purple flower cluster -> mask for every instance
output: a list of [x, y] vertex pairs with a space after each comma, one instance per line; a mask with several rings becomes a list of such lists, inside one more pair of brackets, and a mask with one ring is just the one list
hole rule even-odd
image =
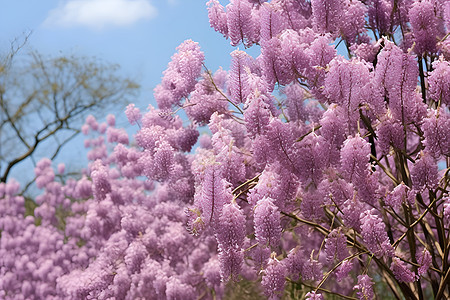
[[[20, 185], [14, 179], [0, 185], [0, 299], [221, 299], [247, 286], [271, 299], [298, 297], [309, 299], [346, 298], [375, 299], [392, 292], [396, 298], [419, 299], [430, 296], [440, 299], [448, 298], [450, 198], [449, 194], [450, 132], [450, 48], [449, 44], [450, 4], [442, 0], [391, 1], [387, 0], [233, 0], [227, 5], [216, 0], [207, 2], [210, 25], [233, 45], [258, 46], [261, 54], [255, 58], [243, 50], [232, 51], [230, 70], [209, 71], [204, 64], [204, 55], [197, 43], [187, 40], [179, 46], [154, 92], [157, 108], [150, 105], [145, 112], [131, 103], [124, 111], [129, 123], [137, 126], [133, 137], [116, 125], [115, 116], [109, 115], [103, 123], [89, 116], [82, 128], [90, 161], [78, 179], [69, 177], [63, 164], [55, 173], [53, 162], [46, 158], [35, 164], [36, 187], [43, 191], [32, 200], [21, 195]], [[346, 48], [348, 56], [336, 55], [339, 47]]]

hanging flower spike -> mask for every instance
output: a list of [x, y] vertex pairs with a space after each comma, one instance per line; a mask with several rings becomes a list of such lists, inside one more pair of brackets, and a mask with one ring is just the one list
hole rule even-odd
[[287, 272], [286, 267], [283, 261], [278, 261], [275, 257], [271, 257], [267, 266], [263, 273], [261, 284], [267, 297], [271, 300], [280, 299], [283, 293], [285, 284], [285, 277]]
[[402, 182], [400, 184], [396, 186], [392, 192], [387, 195], [385, 199], [385, 203], [395, 209], [399, 209], [403, 203], [407, 203], [407, 201], [411, 197], [407, 197], [409, 196], [410, 188], [407, 186]]
[[438, 108], [438, 110], [430, 110], [428, 117], [424, 119], [422, 126], [423, 133], [425, 138], [423, 142], [425, 147], [425, 151], [429, 152], [433, 157], [437, 159], [442, 156], [450, 156], [450, 114], [443, 108]]
[[385, 225], [381, 218], [374, 214], [374, 209], [370, 210], [367, 210], [361, 214], [360, 218], [361, 222], [361, 233], [363, 240], [369, 251], [373, 253], [378, 259], [384, 256], [393, 256], [394, 250], [392, 246], [389, 241], [387, 233], [385, 230]]
[[238, 276], [241, 272], [242, 266], [244, 259], [244, 255], [242, 249], [230, 249], [226, 250], [222, 249], [219, 244], [219, 253], [218, 257], [220, 269], [220, 274], [222, 282], [234, 281], [238, 281]]
[[104, 200], [106, 196], [111, 190], [110, 178], [108, 170], [103, 164], [100, 160], [96, 160], [92, 167], [91, 176], [93, 184], [93, 192], [94, 196], [97, 201]]
[[416, 258], [419, 265], [417, 276], [420, 277], [427, 273], [427, 272], [430, 267], [432, 262], [432, 258], [431, 255], [428, 250], [424, 249], [422, 252], [416, 254]]
[[280, 11], [277, 10], [277, 6], [271, 2], [272, 3], [267, 3], [261, 6], [260, 13], [260, 18], [261, 28], [260, 37], [261, 41], [267, 41], [276, 36], [287, 26], [283, 23], [283, 19]]
[[260, 245], [272, 247], [276, 247], [280, 244], [281, 233], [280, 214], [277, 207], [273, 203], [271, 198], [265, 197], [257, 202], [256, 206], [254, 210], [254, 225], [256, 238]]
[[247, 100], [246, 104], [246, 108], [244, 112], [244, 118], [246, 127], [249, 134], [251, 138], [255, 138], [256, 136], [265, 134], [268, 128], [271, 118], [273, 118], [270, 108], [270, 99], [263, 94], [256, 90], [250, 94]]
[[313, 17], [313, 24], [316, 29], [322, 33], [330, 32], [337, 33], [342, 20], [343, 4], [343, 0], [311, 0], [312, 13]]
[[231, 53], [231, 67], [230, 67], [228, 84], [230, 92], [230, 96], [231, 100], [236, 104], [244, 103], [246, 100], [249, 93], [250, 93], [248, 79], [248, 72], [250, 72], [249, 67], [252, 59], [245, 51], [236, 50]]
[[228, 31], [228, 37], [230, 38], [230, 42], [232, 46], [236, 46], [242, 42], [246, 47], [250, 47], [253, 43], [255, 32], [255, 24], [252, 18], [252, 6], [248, 0], [231, 0], [230, 3], [226, 7], [227, 12], [226, 15]]
[[[428, 81], [429, 85], [428, 93], [431, 99], [432, 99], [438, 103], [440, 102], [450, 107], [450, 63], [442, 59], [442, 56], [441, 59], [437, 61], [433, 62], [433, 71], [429, 73]], [[450, 7], [450, 5], [447, 6]]]
[[443, 198], [443, 204], [444, 202], [443, 208], [444, 206], [443, 212], [443, 216], [445, 221], [448, 223], [450, 222], [450, 195], [447, 195], [447, 196]]
[[358, 278], [358, 284], [354, 286], [353, 290], [354, 289], [358, 289], [357, 295], [360, 300], [370, 300], [374, 299], [374, 295], [373, 286], [374, 284], [371, 278], [367, 275], [359, 275]]
[[404, 142], [405, 140], [404, 135], [405, 137], [404, 129], [401, 123], [392, 119], [392, 117], [389, 112], [386, 116], [386, 120], [385, 118], [376, 129], [376, 134], [378, 138], [378, 146], [381, 150], [381, 154], [387, 155], [391, 149], [391, 145], [395, 150], [401, 150], [405, 148]]
[[202, 212], [202, 218], [205, 224], [210, 224], [215, 227], [219, 224], [219, 218], [222, 212], [223, 207], [226, 203], [230, 203], [233, 197], [229, 188], [227, 188], [227, 182], [223, 178], [221, 166], [217, 164], [213, 164], [206, 169], [202, 185], [201, 194], [199, 201]]
[[359, 120], [359, 108], [362, 102], [367, 102], [371, 93], [370, 78], [369, 68], [367, 64], [357, 59], [352, 59], [351, 61], [345, 60], [341, 57], [333, 59], [330, 63], [330, 69], [325, 78], [325, 88], [323, 92], [328, 97], [329, 102], [338, 104], [342, 107], [344, 121], [347, 123], [348, 133], [353, 134], [356, 128], [357, 121]]
[[242, 211], [234, 199], [232, 202], [224, 205], [219, 220], [220, 225], [216, 233], [216, 238], [218, 243], [223, 250], [236, 249], [241, 249], [243, 246], [245, 235], [245, 225], [246, 219]]
[[386, 35], [390, 33], [391, 21], [391, 14], [392, 10], [393, 2], [388, 0], [372, 0], [368, 2], [368, 9], [369, 23], [372, 29], [377, 29], [381, 36]]
[[396, 257], [394, 257], [392, 263], [390, 267], [395, 277], [398, 281], [406, 283], [413, 282], [417, 279], [416, 275], [411, 271], [407, 268], [406, 263], [403, 262], [403, 261]]
[[366, 29], [364, 28], [365, 22], [365, 17], [367, 12], [367, 8], [361, 1], [357, 0], [351, 1], [344, 1], [343, 8], [342, 18], [340, 26], [341, 33], [343, 38], [350, 44], [352, 44], [356, 42], [358, 38], [358, 35], [366, 32]]
[[419, 159], [415, 162], [410, 171], [411, 175], [413, 189], [422, 192], [426, 189], [434, 189], [438, 186], [439, 180], [438, 167], [436, 162], [430, 154], [421, 152]]
[[348, 256], [349, 253], [347, 247], [347, 240], [345, 236], [337, 229], [333, 229], [325, 240], [325, 252], [327, 256], [327, 261], [333, 261], [335, 258], [340, 261], [344, 259]]
[[417, 79], [419, 75], [419, 71], [417, 67], [417, 63], [413, 55], [404, 52], [392, 42], [384, 38], [385, 47], [378, 56], [378, 62], [375, 70], [375, 74], [373, 86], [378, 88], [379, 98], [387, 97], [387, 99], [394, 121], [398, 120], [403, 123], [418, 121], [414, 115], [414, 107], [417, 105], [414, 103], [417, 84]]
[[356, 185], [362, 182], [369, 176], [370, 172], [370, 164], [369, 160], [370, 154], [370, 144], [365, 140], [358, 135], [354, 137], [348, 137], [346, 141], [345, 141], [341, 150], [341, 166], [342, 172], [345, 178]]
[[443, 28], [443, 22], [436, 14], [434, 5], [432, 1], [422, 0], [424, 1], [417, 1], [413, 2], [411, 7], [409, 10], [409, 18], [415, 43], [414, 48], [414, 52], [420, 57], [427, 52], [430, 53], [434, 53], [437, 51], [436, 47], [437, 41], [445, 35], [445, 32], [440, 32], [439, 28]]
[[344, 278], [348, 277], [348, 275], [353, 268], [353, 263], [352, 261], [347, 259], [348, 260], [344, 260], [341, 264], [336, 270], [336, 280], [339, 282], [343, 280]]
[[214, 75], [212, 81], [209, 74], [203, 73], [203, 78], [196, 85], [194, 90], [190, 95], [189, 99], [184, 103], [184, 108], [189, 119], [200, 126], [206, 125], [209, 123], [211, 115], [215, 112], [226, 115], [228, 103], [216, 89], [215, 84], [218, 88], [220, 85], [215, 78], [221, 77], [222, 72], [226, 78], [227, 72], [219, 68]]
[[133, 125], [137, 123], [142, 117], [142, 115], [139, 109], [140, 108], [135, 107], [135, 105], [133, 104], [129, 104], [126, 108], [125, 113], [130, 124]]
[[206, 5], [208, 6], [208, 14], [210, 25], [214, 30], [220, 33], [226, 38], [228, 38], [227, 13], [226, 15], [226, 13], [223, 6], [216, 0], [209, 0]]
[[200, 76], [204, 55], [197, 43], [190, 40], [186, 40], [176, 48], [178, 52], [171, 57], [171, 61], [168, 65], [167, 69], [163, 72], [163, 77], [160, 85], [157, 86], [154, 90], [154, 95], [160, 109], [169, 109], [173, 106], [179, 104], [181, 99], [188, 96], [190, 92], [192, 92], [199, 76]]

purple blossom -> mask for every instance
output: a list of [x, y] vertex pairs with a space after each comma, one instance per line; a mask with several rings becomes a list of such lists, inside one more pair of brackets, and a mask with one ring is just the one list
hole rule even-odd
[[236, 50], [231, 53], [231, 65], [229, 73], [229, 78], [228, 83], [230, 92], [231, 100], [237, 104], [245, 102], [247, 97], [250, 92], [249, 89], [248, 80], [250, 69], [249, 67], [252, 59], [248, 54], [243, 51]]
[[203, 271], [206, 283], [211, 287], [219, 286], [221, 281], [220, 270], [219, 265], [217, 261], [217, 258], [211, 258], [208, 262], [204, 264], [203, 269]]
[[243, 246], [245, 235], [245, 217], [242, 211], [234, 200], [230, 203], [228, 203], [223, 206], [222, 212], [219, 218], [220, 225], [217, 231], [216, 236], [217, 241], [220, 246], [222, 250], [241, 249]]
[[368, 99], [371, 91], [370, 82], [370, 75], [368, 67], [365, 63], [354, 59], [350, 61], [344, 60], [341, 58], [336, 58], [330, 62], [330, 69], [325, 78], [325, 86], [324, 93], [328, 98], [330, 102], [335, 103], [343, 107], [344, 119], [347, 124], [350, 133], [352, 133], [359, 115], [359, 108], [360, 104]]
[[[450, 21], [450, 5], [444, 0], [399, 1], [385, 0], [233, 0], [225, 6], [224, 1], [211, 0], [207, 3], [210, 25], [236, 45], [252, 46], [255, 59], [239, 49], [231, 53], [231, 71], [202, 72], [204, 56], [197, 43], [187, 40], [178, 47], [153, 94], [159, 108], [150, 105], [145, 113], [130, 104], [124, 112], [130, 123], [139, 125], [134, 134], [117, 127], [114, 115], [106, 115], [106, 122], [88, 116], [81, 130], [88, 138], [85, 142], [90, 163], [77, 179], [63, 173], [60, 166], [56, 175], [50, 160], [40, 160], [35, 167], [36, 186], [43, 190], [33, 199], [23, 197], [20, 185], [12, 179], [0, 183], [0, 299], [186, 299], [235, 297], [235, 282], [243, 278], [254, 287], [260, 286], [269, 299], [283, 298], [286, 279], [315, 286], [321, 282], [324, 290], [365, 300], [374, 298], [372, 274], [377, 274], [376, 282], [385, 280], [379, 271], [380, 263], [390, 266], [389, 274], [395, 277], [391, 287], [406, 299], [414, 293], [446, 295], [441, 285], [445, 272], [438, 272], [442, 256], [437, 246], [447, 232], [450, 219], [450, 207], [445, 160], [449, 153], [448, 139], [449, 69], [450, 45], [447, 37]], [[397, 251], [405, 251], [415, 242], [415, 258], [406, 252], [403, 259], [394, 255], [394, 244]], [[353, 58], [336, 57], [336, 48], [344, 46]], [[290, 294], [307, 293], [294, 284], [289, 284]], [[305, 295], [309, 299], [325, 298], [314, 289]], [[29, 142], [26, 128], [17, 123], [25, 144]], [[11, 167], [0, 159], [2, 172]], [[16, 109], [13, 103], [6, 102], [5, 110]], [[414, 285], [419, 278], [428, 284]]]
[[392, 256], [394, 252], [392, 251], [394, 250], [388, 239], [387, 233], [385, 230], [385, 226], [380, 217], [374, 214], [374, 210], [368, 210], [364, 212], [360, 215], [361, 223], [361, 234], [363, 238], [365, 244], [370, 252], [371, 252], [378, 258], [385, 256]]
[[312, 257], [311, 257], [307, 260], [306, 260], [301, 271], [302, 279], [307, 281], [309, 280], [320, 281], [323, 277], [322, 268], [322, 264]]
[[370, 144], [358, 135], [354, 137], [350, 137], [345, 141], [341, 150], [341, 166], [344, 177], [354, 184], [358, 184], [359, 183], [369, 176], [370, 169], [369, 164], [370, 148]]
[[306, 298], [304, 299], [309, 300], [322, 300], [324, 299], [322, 295], [323, 294], [318, 293], [314, 291], [310, 291], [312, 292], [308, 292], [305, 296]]
[[279, 261], [274, 258], [270, 258], [269, 262], [266, 268], [265, 268], [261, 284], [264, 290], [264, 292], [269, 299], [280, 299], [283, 293], [285, 283], [286, 267], [283, 261]]
[[124, 129], [119, 129], [112, 127], [108, 127], [107, 132], [107, 141], [110, 143], [119, 143], [123, 144], [128, 145], [129, 141], [128, 135]]
[[194, 287], [191, 286], [185, 283], [184, 283], [175, 277], [171, 276], [166, 284], [166, 293], [167, 299], [173, 300], [180, 299], [196, 299], [196, 295]]
[[441, 34], [439, 26], [441, 22], [435, 12], [434, 2], [425, 0], [423, 1], [417, 1], [412, 4], [409, 10], [409, 18], [411, 25], [415, 43], [414, 50], [420, 57], [427, 52], [431, 53], [436, 52], [436, 46], [437, 40], [441, 38]]
[[303, 252], [299, 246], [295, 248], [291, 249], [287, 256], [283, 261], [285, 263], [287, 270], [287, 275], [293, 280], [297, 281], [299, 278], [299, 276], [302, 272], [306, 259]]
[[367, 62], [373, 62], [377, 54], [378, 48], [379, 50], [379, 45], [377, 44], [373, 45], [372, 43], [365, 43], [363, 42], [359, 44], [353, 44], [350, 48], [356, 55], [358, 57], [363, 60]]
[[399, 209], [402, 205], [403, 204], [409, 203], [411, 205], [415, 204], [414, 203], [414, 198], [415, 196], [408, 186], [407, 186], [402, 182], [394, 188], [394, 190], [386, 196], [385, 201], [385, 203], [395, 209]]
[[374, 86], [377, 87], [381, 97], [387, 97], [390, 109], [394, 120], [398, 120], [403, 123], [407, 123], [414, 120], [418, 121], [414, 115], [414, 108], [416, 105], [414, 101], [415, 90], [417, 85], [418, 72], [417, 63], [412, 55], [405, 53], [398, 47], [390, 41], [384, 40], [385, 46], [383, 50], [378, 56], [378, 62], [375, 71]]
[[46, 158], [45, 158], [38, 162], [35, 169], [36, 179], [36, 184], [38, 188], [43, 188], [53, 181], [55, 177], [54, 171], [51, 167], [51, 160]]
[[267, 166], [266, 167], [259, 178], [258, 183], [250, 192], [248, 196], [248, 201], [251, 205], [255, 206], [259, 200], [265, 197], [268, 197], [274, 200], [274, 204], [280, 209], [284, 209], [295, 197], [299, 183], [297, 177], [287, 172], [279, 164], [275, 163]]
[[187, 96], [194, 88], [201, 71], [204, 55], [197, 43], [190, 40], [186, 40], [177, 47], [178, 52], [173, 55], [167, 69], [163, 73], [164, 76], [160, 85], [155, 88], [154, 93], [155, 98], [160, 109], [167, 109], [174, 105], [177, 105], [182, 98]]
[[386, 0], [372, 0], [368, 2], [368, 9], [369, 23], [372, 28], [375, 28], [383, 35], [390, 33], [390, 27], [392, 22], [390, 17], [393, 5], [392, 1]]
[[338, 282], [342, 281], [343, 279], [348, 277], [349, 274], [352, 270], [354, 265], [352, 261], [347, 259], [346, 258], [336, 270], [336, 278]]
[[335, 258], [340, 261], [344, 259], [348, 256], [349, 253], [347, 249], [347, 240], [345, 236], [340, 232], [336, 229], [334, 229], [328, 236], [325, 241], [325, 250], [327, 257], [327, 261], [333, 261]]
[[282, 90], [286, 96], [286, 101], [285, 101], [287, 109], [287, 113], [290, 122], [304, 122], [308, 120], [308, 114], [305, 106], [304, 105], [304, 90], [300, 86], [296, 84], [291, 85], [287, 86]]
[[140, 108], [135, 107], [135, 105], [133, 104], [129, 104], [126, 108], [125, 113], [127, 117], [130, 124], [133, 125], [139, 121], [142, 117], [142, 115], [139, 109]]
[[111, 185], [109, 181], [109, 174], [107, 168], [100, 162], [102, 161], [97, 160], [92, 167], [91, 175], [94, 188], [93, 191], [94, 196], [97, 200], [101, 200], [105, 199], [107, 193], [111, 192]]
[[439, 181], [438, 170], [437, 164], [431, 155], [427, 153], [422, 153], [411, 168], [411, 176], [413, 188], [421, 192], [427, 189], [435, 189], [437, 186]]
[[430, 96], [434, 101], [443, 103], [450, 107], [450, 64], [448, 61], [440, 60], [433, 63], [433, 71], [429, 75], [428, 81], [429, 83], [429, 87], [428, 91]]
[[[310, 63], [306, 65], [305, 74], [312, 91], [313, 95], [319, 100], [325, 101], [325, 97], [322, 92], [323, 92], [324, 82], [326, 74], [326, 67], [335, 56], [336, 58], [336, 51], [333, 46], [330, 45], [330, 37], [326, 35], [324, 36], [319, 36], [313, 40], [310, 47], [305, 50]], [[301, 70], [302, 68], [298, 66], [296, 70]]]
[[329, 155], [330, 159], [330, 163], [334, 165], [338, 164], [340, 157], [340, 149], [346, 138], [346, 133], [348, 129], [348, 126], [345, 126], [340, 117], [343, 113], [343, 108], [334, 104], [331, 104], [328, 109], [323, 115], [320, 121], [321, 129], [320, 128], [321, 135], [330, 145], [330, 151]]
[[107, 125], [111, 127], [114, 127], [116, 123], [115, 115], [111, 114], [108, 114], [106, 118]]
[[443, 208], [444, 206], [443, 212], [444, 220], [448, 223], [450, 220], [450, 197], [448, 194], [445, 198], [444, 196], [444, 203]]
[[211, 223], [214, 226], [218, 224], [219, 218], [222, 212], [224, 205], [231, 202], [232, 198], [231, 193], [227, 187], [227, 183], [223, 178], [222, 172], [219, 165], [212, 165], [205, 170], [205, 174], [203, 182], [199, 201], [200, 207], [202, 211], [202, 217], [203, 221], [207, 224]]
[[403, 150], [405, 147], [405, 136], [404, 129], [400, 122], [396, 121], [391, 118], [387, 117], [377, 128], [376, 132], [378, 139], [378, 145], [380, 149], [382, 154], [389, 154], [391, 147], [395, 150]]
[[315, 134], [310, 134], [301, 141], [296, 143], [296, 151], [295, 164], [296, 168], [303, 170], [303, 171], [299, 173], [299, 178], [305, 186], [311, 183], [316, 186], [320, 183], [323, 171], [329, 164], [330, 145], [322, 136], [318, 136]]
[[281, 11], [281, 15], [284, 19], [285, 27], [293, 29], [297, 31], [307, 28], [311, 21], [311, 17], [312, 13], [311, 6], [306, 2], [297, 1], [293, 0], [289, 0], [285, 1], [273, 1], [272, 3], [276, 8]]
[[353, 287], [358, 290], [357, 295], [360, 300], [370, 300], [374, 298], [374, 294], [373, 287], [374, 284], [371, 278], [367, 275], [359, 275], [358, 278], [358, 284]]
[[65, 170], [65, 165], [64, 163], [60, 163], [59, 165], [58, 163], [57, 169], [59, 174], [62, 174], [60, 175], [64, 174]]
[[418, 278], [426, 274], [430, 267], [432, 263], [432, 258], [430, 253], [428, 250], [424, 249], [424, 250], [416, 254], [416, 258], [419, 265], [419, 267], [417, 271], [417, 276]]
[[194, 90], [191, 94], [188, 101], [186, 101], [184, 105], [186, 113], [190, 120], [194, 121], [200, 125], [205, 125], [209, 123], [211, 115], [215, 112], [226, 114], [227, 110], [227, 102], [220, 93], [216, 91], [214, 84], [218, 85], [216, 78], [220, 75], [221, 72], [226, 72], [219, 69], [213, 77], [213, 82], [205, 73], [202, 78], [196, 85]]
[[255, 91], [249, 95], [246, 104], [246, 108], [244, 112], [244, 119], [246, 123], [246, 127], [251, 137], [255, 137], [266, 133], [269, 124], [272, 117], [271, 110], [270, 111], [271, 105], [270, 100], [263, 93], [262, 95], [259, 91]]
[[311, 3], [313, 18], [313, 23], [315, 27], [318, 31], [322, 33], [329, 32], [336, 32], [339, 28], [341, 21], [343, 9], [343, 0], [333, 0], [329, 1], [323, 0], [312, 0]]
[[280, 218], [280, 214], [277, 207], [273, 203], [272, 199], [265, 197], [257, 202], [254, 212], [254, 225], [256, 238], [259, 243], [263, 246], [277, 247], [280, 243], [281, 231]]
[[294, 71], [292, 62], [291, 58], [291, 54], [287, 48], [283, 47], [283, 43], [282, 36], [278, 37], [272, 37], [271, 39], [262, 41], [261, 48], [261, 67], [265, 75], [264, 78], [271, 87], [276, 83], [284, 85], [291, 83], [294, 79]]
[[210, 24], [213, 29], [223, 34], [225, 36], [223, 37], [228, 37], [227, 15], [225, 11], [224, 12], [224, 7], [216, 0], [211, 0], [207, 2], [208, 10], [208, 15]]
[[260, 25], [261, 23], [260, 35], [261, 41], [267, 41], [281, 33], [281, 32], [286, 26], [283, 21], [284, 21], [281, 11], [277, 9], [278, 7], [273, 2], [266, 4], [262, 5], [260, 11]]
[[406, 265], [403, 261], [396, 257], [394, 257], [392, 262], [391, 267], [390, 267], [396, 279], [401, 282], [407, 283], [412, 282], [416, 280], [416, 276], [413, 272], [408, 269]]
[[294, 174], [298, 175], [299, 172], [295, 165], [295, 159], [297, 154], [294, 147], [295, 140], [293, 128], [288, 124], [282, 122], [278, 119], [272, 119], [268, 126], [267, 131], [265, 135], [265, 147], [261, 147], [272, 160], [277, 161], [287, 169], [293, 171]]
[[269, 260], [271, 253], [271, 252], [270, 248], [264, 246], [258, 243], [256, 243], [258, 244], [254, 247], [250, 249], [249, 257], [253, 260], [253, 264], [255, 271], [259, 272], [263, 269], [265, 269]]
[[438, 110], [433, 110], [429, 111], [428, 117], [424, 119], [422, 126], [423, 131], [425, 139], [423, 142], [426, 151], [430, 153], [433, 157], [438, 158], [441, 156], [450, 156], [450, 114], [444, 109], [440, 109]]
[[358, 39], [358, 35], [366, 32], [364, 27], [365, 23], [365, 16], [367, 13], [367, 8], [362, 2], [357, 0], [358, 1], [344, 1], [343, 8], [342, 19], [338, 21], [340, 21], [340, 28], [342, 35], [349, 43], [353, 44]]
[[237, 281], [237, 278], [241, 271], [244, 258], [243, 251], [240, 249], [223, 249], [219, 247], [219, 253], [218, 257], [220, 268], [220, 274], [222, 281], [227, 282], [230, 280]]
[[[228, 36], [230, 40], [231, 45], [236, 46], [241, 42], [247, 47], [252, 45], [254, 41], [255, 35], [255, 24], [252, 18], [252, 7], [248, 0], [231, 0], [230, 3], [226, 7], [226, 16], [228, 31]], [[223, 22], [218, 20], [219, 21], [213, 21], [216, 23]], [[221, 30], [222, 26], [216, 26]], [[223, 33], [223, 29], [220, 31]]]

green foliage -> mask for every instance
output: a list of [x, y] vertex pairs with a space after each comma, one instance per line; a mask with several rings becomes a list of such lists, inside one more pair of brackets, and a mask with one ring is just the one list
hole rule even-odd
[[28, 216], [33, 216], [34, 218], [34, 211], [37, 206], [38, 208], [38, 206], [34, 200], [28, 197], [24, 197], [25, 201], [25, 217]]

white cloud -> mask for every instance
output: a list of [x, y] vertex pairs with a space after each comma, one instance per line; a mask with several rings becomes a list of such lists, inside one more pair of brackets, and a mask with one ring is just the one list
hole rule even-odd
[[61, 5], [57, 8], [50, 11], [48, 16], [44, 23], [47, 26], [61, 26], [66, 27], [85, 26], [99, 30], [109, 26], [124, 26], [132, 24], [142, 19], [149, 19], [157, 15], [157, 9], [146, 0], [69, 0]]

